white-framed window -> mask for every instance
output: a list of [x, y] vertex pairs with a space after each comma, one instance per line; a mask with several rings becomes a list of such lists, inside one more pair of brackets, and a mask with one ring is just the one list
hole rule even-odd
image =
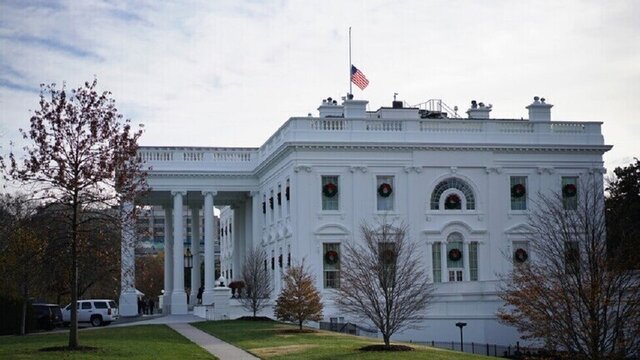
[[433, 242], [432, 247], [433, 281], [435, 283], [440, 283], [442, 280], [442, 269], [441, 246], [441, 242]]
[[527, 264], [529, 260], [529, 247], [527, 241], [513, 241], [513, 249], [512, 253], [513, 261], [514, 266], [521, 266]]
[[270, 218], [272, 223], [274, 222], [275, 214], [274, 206], [275, 208], [274, 199], [274, 192], [272, 189], [270, 192], [270, 196], [268, 200], [268, 205], [270, 214]]
[[322, 210], [339, 210], [339, 195], [340, 190], [339, 185], [339, 176], [322, 176], [321, 180], [321, 184]]
[[340, 262], [341, 260], [340, 243], [323, 243], [323, 280], [324, 288], [340, 288]]
[[[451, 177], [440, 182], [435, 186], [431, 196], [431, 204], [430, 206], [431, 210], [440, 210], [441, 208], [440, 202], [443, 195], [446, 196], [444, 200], [442, 208], [445, 210], [451, 210], [462, 209], [463, 202], [460, 193], [464, 198], [465, 210], [475, 210], [475, 197], [472, 188], [462, 179]], [[454, 189], [459, 190], [456, 192], [446, 191], [450, 189]]]
[[469, 243], [469, 272], [470, 270], [469, 277], [469, 281], [478, 281], [478, 242], [473, 241]]
[[282, 194], [282, 188], [281, 184], [278, 184], [278, 190], [276, 196], [276, 200], [278, 211], [278, 218], [282, 218]]
[[463, 263], [463, 257], [469, 254], [464, 254], [463, 243], [463, 236], [459, 233], [455, 232], [448, 235], [447, 240], [447, 265], [449, 282], [458, 282], [463, 281], [464, 266]]
[[267, 218], [266, 214], [267, 210], [267, 205], [266, 200], [267, 202], [266, 194], [263, 194], [262, 210], [263, 218], [263, 223], [266, 224]]
[[285, 194], [284, 194], [286, 206], [286, 214], [289, 215], [290, 215], [290, 208], [291, 200], [290, 202], [291, 194], [290, 179], [287, 179], [286, 181]]
[[510, 176], [510, 200], [511, 210], [527, 210], [527, 176]]
[[394, 211], [394, 206], [395, 190], [394, 177], [392, 176], [376, 176], [376, 187], [377, 209], [379, 211]]
[[578, 188], [578, 176], [563, 176], [561, 180], [561, 186], [563, 206], [565, 210], [577, 210]]

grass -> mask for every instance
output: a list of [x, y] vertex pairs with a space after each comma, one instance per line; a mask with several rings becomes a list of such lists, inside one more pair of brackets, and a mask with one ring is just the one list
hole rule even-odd
[[407, 359], [418, 359], [451, 360], [455, 359], [470, 360], [490, 359], [483, 356], [467, 354], [412, 344], [408, 344], [415, 348], [415, 351], [397, 352], [364, 352], [357, 349], [370, 344], [382, 343], [382, 340], [371, 339], [324, 331], [320, 331], [309, 333], [296, 333], [291, 331], [295, 326], [274, 322], [267, 321], [261, 322], [231, 320], [229, 321], [216, 321], [196, 323], [192, 325], [221, 339], [246, 350], [263, 359]]
[[142, 325], [138, 326], [104, 328], [87, 331], [79, 331], [79, 341], [81, 346], [97, 347], [95, 351], [62, 351], [44, 352], [39, 350], [43, 348], [65, 346], [68, 342], [68, 332], [35, 334], [26, 336], [6, 336], [0, 337], [0, 359], [151, 359], [155, 360], [164, 359], [215, 359], [215, 357], [165, 325]]

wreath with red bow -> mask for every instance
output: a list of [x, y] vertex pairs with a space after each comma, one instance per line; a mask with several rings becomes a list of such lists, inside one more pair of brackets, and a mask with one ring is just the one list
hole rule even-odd
[[338, 192], [338, 188], [336, 184], [330, 183], [328, 183], [323, 186], [323, 195], [330, 198], [335, 196]]
[[515, 251], [514, 256], [516, 261], [520, 263], [524, 262], [528, 259], [528, 255], [527, 251], [521, 248], [519, 248]]
[[378, 188], [378, 194], [382, 197], [388, 197], [392, 194], [393, 190], [390, 184], [386, 183], [382, 183]]
[[449, 251], [448, 256], [451, 261], [457, 261], [461, 259], [462, 257], [462, 253], [459, 249], [455, 248]]
[[515, 198], [520, 198], [526, 194], [526, 189], [524, 185], [522, 184], [516, 184], [512, 186], [511, 191], [511, 196]]
[[447, 197], [445, 201], [445, 209], [456, 209], [460, 207], [461, 200], [459, 196], [456, 194], [452, 194], [448, 196]]
[[330, 250], [325, 253], [325, 261], [329, 264], [334, 264], [338, 262], [339, 256], [337, 252], [333, 250]]
[[562, 191], [564, 196], [567, 197], [572, 197], [576, 196], [577, 190], [577, 188], [575, 184], [567, 184], [563, 187]]

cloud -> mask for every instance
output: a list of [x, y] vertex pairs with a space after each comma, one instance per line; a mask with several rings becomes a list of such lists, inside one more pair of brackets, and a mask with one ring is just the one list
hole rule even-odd
[[102, 61], [102, 58], [96, 54], [84, 49], [64, 42], [54, 38], [47, 38], [29, 35], [14, 35], [8, 36], [0, 36], [3, 39], [18, 43], [22, 46], [35, 46], [44, 48], [44, 50], [50, 50], [63, 53], [74, 57], [83, 58], [87, 58], [98, 61]]
[[36, 88], [26, 84], [22, 84], [16, 83], [10, 80], [6, 79], [0, 77], [0, 87], [12, 90], [37, 94], [39, 93], [39, 88]]
[[25, 125], [15, 119], [26, 119], [28, 105], [38, 101], [29, 91], [39, 84], [66, 81], [72, 88], [97, 75], [100, 88], [111, 90], [125, 117], [147, 124], [143, 144], [150, 145], [260, 146], [288, 117], [313, 113], [323, 97], [340, 98], [348, 89], [348, 27], [353, 29], [352, 59], [371, 81], [365, 92], [356, 91], [356, 97], [369, 99], [371, 109], [389, 105], [395, 91], [400, 99], [415, 104], [437, 97], [464, 110], [471, 99], [494, 104], [493, 117], [520, 118], [534, 95], [545, 96], [554, 104], [552, 118], [558, 120], [604, 120], [605, 141], [616, 145], [607, 157], [620, 158], [638, 152], [633, 134], [640, 132], [633, 107], [640, 92], [640, 37], [640, 22], [635, 20], [640, 5], [632, 0], [609, 4], [593, 1], [540, 1], [533, 4], [516, 2], [422, 1], [393, 2], [383, 1], [350, 2], [328, 0], [321, 2], [222, 1], [156, 2], [141, 3], [71, 0], [55, 2], [35, 2], [7, 1], [0, 3], [0, 84], [0, 124], [17, 128]]

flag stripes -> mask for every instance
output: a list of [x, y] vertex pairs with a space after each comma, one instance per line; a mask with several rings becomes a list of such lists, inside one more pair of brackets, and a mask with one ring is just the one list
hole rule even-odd
[[363, 73], [353, 65], [351, 67], [351, 81], [362, 90], [363, 90], [368, 86], [369, 82], [369, 81]]

